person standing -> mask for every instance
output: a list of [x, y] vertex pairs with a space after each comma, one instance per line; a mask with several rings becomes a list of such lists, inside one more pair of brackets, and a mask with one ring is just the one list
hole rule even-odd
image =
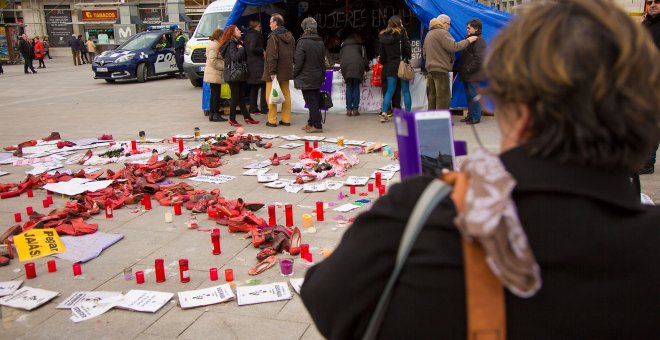
[[[249, 29], [245, 37], [245, 47], [247, 55], [248, 69], [248, 75], [247, 82], [250, 87], [249, 102], [249, 109], [251, 114], [267, 114], [268, 110], [266, 100], [266, 83], [261, 79], [264, 69], [264, 44], [260, 20], [251, 20], [249, 23]], [[257, 102], [258, 96], [260, 98], [258, 107]]]
[[176, 29], [176, 35], [174, 43], [175, 57], [177, 68], [179, 72], [177, 79], [186, 79], [184, 74], [183, 63], [185, 47], [186, 43], [186, 39], [181, 29]]
[[477, 36], [470, 36], [459, 42], [455, 42], [448, 30], [451, 24], [451, 20], [449, 16], [442, 14], [436, 18], [430, 20], [430, 30], [424, 41], [423, 50], [423, 54], [426, 61], [427, 79], [427, 86], [428, 106], [429, 110], [438, 109], [449, 109], [451, 98], [451, 93], [449, 73], [452, 70], [454, 61], [454, 53], [463, 50], [471, 43], [477, 40]]
[[69, 38], [67, 42], [71, 49], [72, 53], [73, 60], [74, 66], [82, 65], [82, 59], [81, 61], [80, 51], [81, 47], [78, 39], [77, 39], [75, 34], [72, 34]]
[[[660, 50], [660, 0], [653, 0], [648, 2], [648, 11], [643, 21], [643, 25], [651, 34], [656, 47]], [[650, 157], [647, 160], [638, 174], [653, 174], [656, 161], [656, 156], [659, 145], [657, 141]]]
[[35, 58], [39, 61], [39, 65], [38, 68], [46, 68], [46, 66], [43, 59], [44, 59], [45, 52], [44, 51], [44, 47], [42, 43], [39, 39], [39, 37], [35, 37], [34, 40], [35, 40], [34, 49]]
[[230, 25], [225, 31], [219, 43], [221, 53], [225, 61], [224, 65], [225, 69], [224, 73], [225, 81], [229, 84], [231, 92], [230, 107], [230, 114], [229, 125], [240, 128], [241, 124], [236, 121], [236, 106], [238, 105], [246, 123], [251, 124], [258, 124], [259, 122], [251, 118], [244, 101], [245, 95], [245, 87], [247, 76], [247, 71], [244, 75], [244, 78], [234, 79], [229, 78], [231, 73], [230, 68], [232, 64], [240, 63], [247, 64], [247, 58], [245, 49], [241, 40], [241, 32], [236, 25]]
[[479, 124], [481, 116], [481, 107], [479, 102], [474, 100], [478, 93], [479, 84], [482, 79], [481, 70], [485, 56], [486, 44], [485, 40], [482, 35], [482, 22], [476, 18], [468, 22], [467, 27], [468, 37], [472, 36], [476, 36], [477, 40], [471, 44], [462, 52], [458, 69], [458, 75], [463, 83], [468, 105], [468, 113], [466, 117], [460, 121], [469, 124]]
[[[386, 28], [380, 32], [379, 36], [380, 48], [380, 59], [383, 66], [382, 75], [387, 83], [387, 91], [384, 96], [381, 113], [381, 122], [385, 122], [389, 121], [388, 113], [396, 88], [396, 84], [398, 77], [398, 70], [400, 61], [403, 60], [409, 62], [412, 56], [412, 49], [405, 29], [399, 16], [395, 15], [388, 20], [388, 24]], [[401, 89], [403, 93], [405, 110], [411, 112], [412, 101], [410, 91], [410, 85], [409, 81], [401, 79]]]
[[360, 92], [360, 86], [364, 77], [365, 71], [368, 67], [368, 61], [366, 55], [366, 50], [359, 35], [353, 32], [341, 45], [340, 54], [340, 65], [342, 75], [346, 84], [346, 104], [347, 116], [359, 116]]
[[90, 63], [88, 59], [87, 53], [87, 49], [86, 44], [83, 38], [82, 39], [82, 35], [78, 35], [78, 40], [80, 48], [80, 53], [82, 61], [82, 64], [85, 64]]
[[28, 39], [28, 34], [23, 34], [19, 40], [19, 50], [24, 60], [24, 73], [29, 75], [28, 69], [30, 69], [32, 73], [38, 73], [35, 69], [32, 64], [34, 54], [34, 50]]
[[92, 64], [94, 61], [96, 50], [96, 46], [93, 40], [92, 39], [88, 39], [86, 42], [87, 51], [88, 55], [88, 58]]
[[224, 60], [220, 54], [220, 39], [223, 34], [223, 30], [219, 28], [214, 30], [209, 39], [209, 43], [206, 52], [206, 61], [203, 81], [209, 83], [210, 88], [209, 105], [210, 111], [209, 116], [209, 121], [223, 122], [228, 120], [221, 116], [220, 110], [220, 100], [221, 86], [224, 82]]
[[[278, 125], [291, 126], [291, 106], [292, 100], [289, 88], [289, 81], [293, 75], [293, 60], [295, 40], [293, 36], [284, 26], [284, 18], [279, 14], [273, 14], [270, 19], [270, 24], [271, 32], [268, 38], [265, 54], [265, 65], [262, 80], [266, 81], [266, 88], [268, 100], [269, 100], [273, 80], [277, 79], [281, 88], [282, 94], [285, 100], [282, 104], [281, 119]], [[277, 104], [269, 104], [268, 119], [267, 126], [272, 127], [277, 127]]]
[[44, 36], [42, 43], [43, 43], [45, 56], [49, 57], [48, 58], [48, 59], [52, 59], [49, 52], [50, 51], [50, 47], [49, 40], [48, 36]]
[[322, 119], [319, 107], [320, 105], [320, 89], [323, 84], [325, 77], [325, 66], [324, 62], [325, 48], [323, 41], [317, 32], [317, 23], [313, 18], [309, 17], [302, 21], [301, 26], [304, 32], [297, 42], [295, 51], [294, 60], [295, 61], [293, 74], [294, 80], [294, 87], [302, 91], [303, 97], [309, 111], [309, 116], [307, 125], [302, 129], [308, 133], [318, 133], [323, 132]]

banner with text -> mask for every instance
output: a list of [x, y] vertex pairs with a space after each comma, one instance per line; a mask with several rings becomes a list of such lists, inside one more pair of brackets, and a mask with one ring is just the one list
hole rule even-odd
[[51, 255], [56, 253], [65, 252], [66, 250], [62, 242], [55, 229], [32, 229], [21, 234], [14, 236], [13, 240], [17, 250], [20, 262], [28, 261]]

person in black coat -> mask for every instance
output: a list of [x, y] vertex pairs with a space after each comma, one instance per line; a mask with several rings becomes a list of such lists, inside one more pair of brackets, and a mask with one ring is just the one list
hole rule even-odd
[[19, 50], [24, 60], [24, 73], [29, 75], [28, 68], [33, 73], [37, 73], [33, 65], [34, 54], [34, 50], [28, 39], [28, 34], [23, 34], [19, 40]]
[[[381, 113], [381, 122], [385, 122], [389, 121], [388, 113], [396, 87], [396, 83], [398, 78], [398, 70], [401, 59], [409, 62], [412, 56], [412, 49], [406, 31], [402, 24], [400, 17], [395, 15], [389, 19], [387, 28], [381, 31], [379, 35], [380, 49], [380, 61], [383, 66], [382, 74], [384, 82], [387, 81], [387, 91], [384, 95]], [[401, 80], [401, 89], [403, 94], [405, 110], [411, 112], [412, 102], [409, 81]]]
[[[225, 81], [229, 84], [231, 92], [230, 109], [230, 115], [229, 124], [236, 127], [242, 126], [236, 120], [236, 106], [238, 105], [246, 123], [251, 124], [257, 124], [260, 122], [251, 118], [244, 101], [245, 95], [245, 78], [237, 80], [230, 80], [230, 68], [232, 63], [246, 63], [247, 59], [245, 49], [241, 40], [241, 32], [236, 25], [230, 25], [224, 32], [220, 42], [221, 47], [220, 51], [225, 61], [225, 68], [224, 75]], [[248, 77], [246, 72], [245, 77]]]
[[463, 83], [468, 105], [468, 115], [460, 122], [466, 122], [470, 124], [475, 124], [480, 122], [481, 114], [481, 107], [479, 102], [473, 100], [478, 94], [479, 84], [482, 79], [481, 68], [485, 57], [486, 43], [482, 35], [482, 22], [478, 19], [473, 19], [467, 23], [468, 36], [476, 36], [477, 40], [473, 43], [469, 44], [467, 48], [462, 52], [458, 69], [458, 74]]
[[340, 65], [342, 75], [346, 84], [346, 107], [348, 116], [359, 116], [360, 90], [360, 85], [363, 80], [365, 72], [368, 67], [368, 61], [366, 55], [366, 50], [359, 35], [355, 33], [349, 36], [341, 45], [340, 54]]
[[[630, 184], [629, 174], [641, 165], [660, 135], [660, 95], [660, 65], [657, 51], [640, 26], [629, 19], [626, 13], [600, 0], [575, 0], [539, 3], [518, 17], [499, 33], [484, 67], [489, 86], [484, 94], [494, 99], [501, 138], [501, 156], [481, 150], [467, 158], [468, 191], [464, 209], [459, 216], [452, 198], [445, 198], [433, 209], [402, 268], [378, 333], [380, 339], [466, 339], [467, 315], [462, 232], [478, 243], [493, 233], [508, 232], [501, 227], [517, 224], [521, 229], [500, 239], [499, 248], [484, 248], [488, 258], [507, 248], [509, 260], [531, 250], [534, 272], [529, 287], [500, 274], [523, 272], [524, 266], [499, 266], [495, 276], [504, 284], [506, 339], [654, 339], [660, 332], [660, 324], [653, 315], [659, 315], [658, 292], [660, 253], [660, 206], [643, 205]], [[330, 339], [361, 339], [394, 265], [403, 230], [420, 195], [434, 178], [417, 176], [395, 185], [366, 212], [358, 216], [330, 256], [307, 271], [300, 297], [322, 335]], [[509, 183], [506, 189], [498, 185], [503, 178]], [[600, 37], [585, 41], [583, 34]], [[473, 163], [479, 155], [486, 163]], [[484, 192], [493, 196], [483, 201]]]
[[77, 38], [80, 50], [81, 60], [82, 58], [82, 64], [90, 63], [90, 62], [87, 55], [88, 55], [87, 51], [88, 52], [85, 41], [84, 40], [82, 37], [82, 35], [78, 35], [78, 38]]
[[[650, 32], [655, 44], [660, 52], [660, 0], [654, 0], [649, 2], [648, 11], [642, 23], [648, 30]], [[638, 174], [650, 174], [654, 173], [654, 168], [656, 161], [656, 155], [659, 144], [657, 142], [650, 156], [640, 170]]]
[[82, 65], [82, 62], [80, 54], [81, 46], [80, 42], [77, 38], [75, 34], [72, 34], [69, 38], [67, 42], [71, 49], [72, 53], [73, 60], [74, 66], [81, 65]]
[[[266, 100], [266, 84], [262, 79], [264, 64], [264, 42], [261, 30], [261, 23], [257, 20], [253, 20], [249, 22], [249, 29], [245, 37], [245, 47], [247, 55], [248, 71], [248, 75], [247, 82], [250, 87], [249, 102], [249, 109], [252, 114], [267, 114], [268, 108]], [[257, 98], [259, 97], [259, 105], [257, 105]]]
[[294, 68], [293, 72], [294, 82], [294, 87], [301, 90], [306, 104], [309, 110], [309, 117], [307, 125], [302, 129], [309, 133], [314, 133], [323, 132], [322, 122], [320, 110], [320, 90], [323, 84], [325, 77], [325, 67], [324, 63], [325, 47], [321, 38], [317, 32], [317, 23], [313, 18], [309, 17], [303, 20], [301, 24], [304, 32], [297, 42], [294, 57]]

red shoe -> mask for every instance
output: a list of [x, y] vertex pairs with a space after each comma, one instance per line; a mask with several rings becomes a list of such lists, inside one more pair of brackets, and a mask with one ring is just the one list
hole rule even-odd
[[297, 227], [295, 227], [292, 235], [290, 243], [289, 252], [292, 255], [297, 255], [300, 253], [301, 235], [300, 229]]
[[48, 136], [41, 139], [44, 141], [60, 140], [61, 138], [59, 132], [50, 132], [52, 133]]
[[244, 121], [249, 124], [259, 124], [259, 121], [252, 119], [245, 119]]
[[277, 258], [275, 255], [272, 255], [260, 262], [256, 265], [253, 267], [249, 269], [248, 274], [251, 275], [257, 275], [274, 266], [276, 262]]
[[96, 139], [100, 140], [113, 140], [113, 136], [111, 135], [104, 134], [102, 135]]
[[228, 121], [229, 125], [230, 125], [234, 127], [241, 127], [242, 125], [240, 123], [231, 121], [231, 120]]
[[271, 256], [276, 255], [276, 253], [274, 249], [270, 247], [269, 247], [260, 251], [256, 256], [257, 260], [261, 262], [262, 261]]
[[82, 165], [93, 156], [93, 154], [92, 150], [88, 150], [81, 160], [78, 163]]

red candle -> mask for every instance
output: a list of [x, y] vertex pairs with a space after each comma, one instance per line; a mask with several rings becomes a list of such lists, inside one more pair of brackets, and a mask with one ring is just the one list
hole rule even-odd
[[313, 258], [311, 253], [308, 252], [304, 258], [305, 260], [309, 262], [313, 262]]
[[44, 208], [48, 208], [49, 206], [48, 200], [46, 199], [42, 200], [43, 209]]
[[142, 271], [138, 271], [135, 273], [136, 279], [136, 283], [139, 284], [143, 284], [144, 282], [144, 272]]
[[166, 280], [164, 268], [164, 260], [162, 259], [156, 259], [155, 262], [155, 266], [156, 282], [159, 283], [165, 282]]
[[181, 209], [181, 205], [180, 203], [176, 203], [175, 205], [174, 203], [174, 214], [177, 215], [181, 215], [182, 213]]
[[131, 148], [133, 152], [136, 152], [137, 150], [137, 144], [136, 140], [132, 140], [131, 143]]
[[305, 258], [309, 252], [309, 244], [301, 244], [300, 247], [300, 254], [301, 258]]
[[288, 227], [293, 226], [293, 221], [292, 204], [286, 204], [285, 207], [286, 225]]
[[173, 144], [174, 143], [177, 141], [176, 137], [173, 136], [171, 140]]
[[211, 236], [213, 247], [213, 255], [217, 255], [221, 254], [220, 235], [220, 230], [216, 227], [211, 234]]
[[375, 183], [376, 187], [380, 187], [381, 185], [382, 176], [380, 172], [375, 172]]
[[33, 208], [31, 206], [27, 206], [29, 207], [26, 207], [26, 213], [28, 216], [29, 218], [29, 214], [30, 216], [33, 212]]
[[47, 263], [48, 272], [55, 272], [57, 271], [57, 267], [56, 262], [55, 260], [49, 260]]
[[309, 141], [305, 141], [305, 152], [307, 152], [311, 151], [311, 150], [310, 146]]
[[105, 212], [106, 218], [113, 218], [113, 214], [112, 203], [110, 199], [107, 199], [105, 203]]
[[183, 284], [184, 283], [190, 282], [190, 275], [189, 271], [188, 260], [186, 259], [180, 259], [179, 262], [180, 276], [180, 280]]
[[151, 196], [149, 194], [145, 194], [143, 197], [143, 205], [146, 211], [147, 210], [151, 210], [152, 208]]
[[373, 192], [374, 188], [374, 187], [373, 183], [368, 183], [368, 192]]
[[269, 205], [268, 208], [269, 222], [269, 226], [275, 226], [276, 224], [276, 214], [275, 205]]
[[323, 202], [319, 201], [320, 202], [316, 202], [316, 211], [317, 221], [324, 221], [324, 211]]
[[355, 186], [351, 185], [350, 188], [350, 194], [356, 194], [356, 190]]
[[233, 271], [232, 269], [226, 269], [225, 272], [225, 280], [228, 282], [230, 282], [234, 280]]
[[30, 189], [28, 189], [27, 192], [27, 196], [30, 198], [34, 197], [33, 196], [33, 191]]
[[35, 265], [33, 262], [30, 262], [25, 264], [25, 271], [26, 279], [33, 279], [37, 277]]
[[207, 216], [210, 220], [211, 219], [215, 218], [215, 214], [216, 214], [214, 209], [212, 208], [214, 207], [209, 206], [207, 209]]
[[49, 195], [48, 197], [47, 195], [47, 200], [49, 205], [53, 204], [53, 197]]
[[318, 147], [318, 141], [314, 141], [313, 143], [314, 149], [317, 149]]
[[184, 146], [183, 139], [178, 139], [178, 145], [179, 153], [182, 153], [184, 149]]
[[379, 196], [383, 196], [385, 193], [385, 186], [381, 186], [383, 185], [379, 186]]
[[210, 268], [209, 273], [211, 282], [212, 281], [217, 281], [218, 279], [218, 269], [216, 268]]
[[73, 275], [76, 276], [82, 275], [81, 263], [74, 263], [72, 267], [73, 269]]
[[15, 213], [14, 216], [15, 222], [17, 222], [17, 223], [22, 221], [22, 218], [21, 213]]

